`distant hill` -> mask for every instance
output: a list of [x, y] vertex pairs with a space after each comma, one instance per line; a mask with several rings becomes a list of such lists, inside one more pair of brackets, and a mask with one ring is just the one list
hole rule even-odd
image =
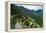
[[[14, 4], [14, 8], [12, 5], [11, 10], [12, 13], [10, 14], [13, 14], [17, 12], [23, 13], [24, 14], [29, 15], [33, 13], [34, 15], [38, 15], [38, 16], [43, 12], [42, 9], [35, 10], [31, 9], [33, 10], [30, 10], [22, 6], [15, 6]], [[12, 12], [12, 10], [13, 10], [13, 11]]]
[[33, 10], [30, 10], [22, 6], [18, 6], [18, 8], [20, 8], [25, 15], [26, 12], [26, 15], [29, 15], [33, 13], [35, 15], [40, 16], [42, 13], [43, 12], [42, 9], [35, 10], [31, 9]]

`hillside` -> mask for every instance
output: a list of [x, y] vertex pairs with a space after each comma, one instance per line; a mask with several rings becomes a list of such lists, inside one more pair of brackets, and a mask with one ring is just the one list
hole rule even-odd
[[[33, 19], [33, 22], [34, 22], [39, 25], [40, 25], [41, 28], [43, 25], [43, 19], [42, 21], [43, 17], [43, 10], [41, 9], [35, 10], [31, 9], [33, 10], [30, 10], [22, 6], [11, 5], [11, 16], [16, 15], [18, 15], [14, 18], [16, 21], [16, 18], [23, 19], [20, 17], [24, 16], [24, 17], [29, 19]], [[24, 23], [29, 26], [29, 24], [27, 23], [28, 24]], [[30, 22], [31, 22], [31, 21], [30, 20]], [[34, 25], [35, 24], [33, 24], [33, 25]]]

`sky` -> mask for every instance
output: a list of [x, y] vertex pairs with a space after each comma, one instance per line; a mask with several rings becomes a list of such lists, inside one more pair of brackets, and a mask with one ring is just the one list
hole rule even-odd
[[33, 10], [31, 9], [35, 10], [42, 9], [42, 6], [32, 5], [16, 5], [18, 6], [22, 6], [28, 9]]

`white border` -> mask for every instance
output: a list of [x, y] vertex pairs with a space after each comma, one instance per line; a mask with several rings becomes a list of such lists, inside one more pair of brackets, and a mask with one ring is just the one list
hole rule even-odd
[[[38, 5], [42, 5], [43, 7], [43, 11], [44, 9], [44, 3], [38, 2], [19, 2], [11, 1], [13, 2], [8, 2], [8, 30], [9, 32], [20, 31], [30, 31], [35, 30], [39, 30], [43, 29], [41, 30], [45, 29], [45, 27], [44, 22], [43, 24], [43, 28], [37, 28], [25, 29], [19, 29], [11, 30], [10, 27], [10, 4], [13, 4], [11, 3], [16, 4], [31, 4]], [[43, 13], [43, 23], [44, 21], [45, 18], [44, 17], [44, 11]]]

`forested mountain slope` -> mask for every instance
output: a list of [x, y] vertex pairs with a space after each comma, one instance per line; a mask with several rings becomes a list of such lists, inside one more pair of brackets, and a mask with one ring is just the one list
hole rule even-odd
[[[20, 21], [21, 20], [21, 23], [20, 24], [22, 23], [23, 25], [27, 25], [28, 28], [30, 26], [30, 28], [40, 27], [39, 28], [43, 26], [43, 10], [42, 9], [34, 10], [32, 9], [32, 10], [30, 10], [22, 6], [17, 6], [13, 4], [11, 5], [11, 15], [12, 16], [11, 19], [13, 24], [16, 24], [17, 22], [16, 22], [16, 19], [17, 19], [17, 21], [19, 20]], [[25, 23], [23, 24], [23, 20]], [[25, 18], [25, 19], [22, 19]], [[30, 22], [32, 22], [30, 23]], [[32, 23], [32, 25], [31, 24]], [[17, 19], [18, 18], [18, 19]], [[28, 20], [28, 21], [27, 21]], [[14, 22], [13, 21], [14, 21]], [[35, 25], [35, 26], [34, 25]], [[34, 27], [33, 27], [34, 26]], [[15, 27], [14, 28], [15, 28]]]

